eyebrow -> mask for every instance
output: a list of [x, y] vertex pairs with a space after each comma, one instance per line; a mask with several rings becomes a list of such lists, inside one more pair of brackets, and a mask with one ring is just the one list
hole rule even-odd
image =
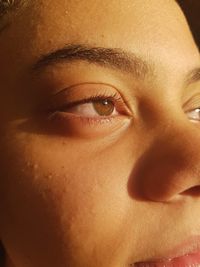
[[132, 53], [123, 50], [118, 48], [114, 48], [94, 47], [82, 44], [69, 44], [65, 46], [65, 47], [41, 56], [39, 60], [33, 65], [32, 70], [34, 73], [48, 66], [64, 62], [83, 61], [110, 68], [119, 70], [136, 76], [140, 78], [144, 78], [149, 73], [153, 73], [153, 65], [141, 58]]
[[[62, 48], [52, 52], [46, 54], [41, 56], [37, 62], [32, 66], [31, 71], [36, 72], [49, 66], [64, 62], [80, 61], [80, 60], [106, 67], [119, 70], [133, 75], [137, 78], [144, 79], [148, 75], [154, 76], [154, 72], [155, 74], [153, 63], [138, 56], [131, 52], [125, 51], [120, 48], [115, 48], [95, 47], [83, 44], [67, 44]], [[196, 82], [200, 80], [200, 67], [195, 68], [186, 75], [185, 80], [186, 85]]]

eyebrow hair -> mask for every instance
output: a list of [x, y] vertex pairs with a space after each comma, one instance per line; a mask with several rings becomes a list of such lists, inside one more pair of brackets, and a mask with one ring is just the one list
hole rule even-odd
[[[105, 67], [107, 67], [123, 71], [124, 72], [129, 73], [139, 78], [143, 79], [149, 74], [154, 75], [154, 68], [153, 63], [135, 55], [134, 53], [125, 51], [119, 48], [92, 47], [88, 45], [82, 44], [69, 44], [65, 46], [65, 47], [41, 56], [39, 60], [33, 65], [32, 70], [34, 73], [48, 66], [64, 62], [70, 62], [82, 60]], [[185, 79], [186, 85], [196, 82], [200, 80], [200, 66], [199, 68], [195, 68], [187, 74]]]
[[4, 15], [14, 4], [15, 1], [13, 0], [0, 0], [0, 17]]
[[36, 62], [32, 68], [33, 71], [37, 71], [50, 65], [53, 65], [58, 63], [67, 62], [80, 61], [80, 60], [99, 65], [105, 67], [107, 67], [123, 71], [124, 72], [133, 74], [138, 77], [143, 78], [150, 72], [153, 73], [153, 65], [144, 61], [143, 59], [129, 52], [125, 52], [124, 50], [117, 48], [94, 47], [82, 44], [69, 44], [65, 46], [65, 47], [41, 56], [41, 58]]

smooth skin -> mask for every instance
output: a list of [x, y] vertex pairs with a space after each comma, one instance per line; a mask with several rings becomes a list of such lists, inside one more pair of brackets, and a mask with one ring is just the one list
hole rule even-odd
[[[0, 133], [0, 239], [6, 251], [6, 267], [127, 267], [133, 263], [163, 257], [174, 247], [194, 235], [200, 235], [200, 148], [200, 88], [199, 73], [195, 70], [200, 67], [200, 57], [185, 18], [175, 0], [78, 0], [36, 0], [30, 1], [19, 10], [7, 16], [11, 24], [0, 33], [0, 112], [1, 116]], [[33, 65], [44, 55], [61, 48], [69, 44], [81, 44], [86, 47], [115, 48], [128, 53], [148, 64], [135, 73], [134, 68], [128, 70], [128, 63], [123, 70], [114, 62], [114, 66], [80, 58], [72, 61], [62, 60], [33, 69]], [[117, 101], [112, 116], [102, 116], [97, 113], [92, 102], [81, 104], [61, 110], [61, 106], [87, 98], [99, 95], [106, 94], [107, 98], [117, 94]]]

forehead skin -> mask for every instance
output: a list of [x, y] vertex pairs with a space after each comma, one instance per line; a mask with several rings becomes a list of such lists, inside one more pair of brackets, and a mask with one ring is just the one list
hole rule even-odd
[[[168, 58], [170, 65], [174, 65], [174, 69], [186, 61], [190, 60], [192, 66], [192, 61], [198, 57], [195, 53], [193, 58], [190, 53], [192, 47], [195, 52], [194, 43], [191, 42], [191, 34], [188, 29], [183, 17], [175, 2], [170, 0], [156, 1], [149, 5], [148, 0], [142, 2], [138, 1], [114, 1], [104, 2], [92, 0], [86, 3], [83, 1], [57, 1], [56, 3], [47, 1], [30, 1], [23, 13], [18, 17], [13, 19], [13, 23], [12, 30], [5, 32], [1, 38], [3, 42], [7, 42], [7, 46], [3, 46], [7, 51], [2, 50], [2, 55], [10, 52], [12, 61], [12, 42], [16, 43], [14, 53], [19, 55], [19, 60], [29, 61], [34, 59], [39, 54], [64, 45], [66, 43], [71, 42], [88, 43], [94, 45], [109, 47], [118, 47], [141, 54], [152, 57], [153, 56], [152, 60], [158, 61], [157, 54], [161, 49], [165, 52], [160, 54], [164, 60]], [[174, 57], [174, 64], [170, 64]], [[160, 65], [163, 59], [159, 58]], [[164, 11], [170, 8], [170, 12]], [[169, 51], [171, 57], [169, 57], [167, 51]], [[150, 12], [154, 15], [149, 16]], [[15, 60], [16, 64], [20, 63]], [[16, 34], [13, 34], [14, 30]]]
[[[172, 247], [183, 241], [182, 232], [198, 232], [199, 206], [195, 203], [192, 210], [186, 205], [184, 211], [187, 217], [183, 216], [183, 209], [177, 209], [178, 205], [165, 206], [160, 202], [141, 201], [131, 196], [127, 187], [134, 165], [141, 154], [146, 152], [151, 143], [162, 131], [162, 127], [150, 132], [144, 143], [146, 128], [141, 125], [137, 131], [132, 125], [122, 137], [114, 136], [98, 141], [95, 138], [89, 141], [77, 140], [68, 136], [53, 136], [29, 131], [25, 132], [18, 126], [24, 118], [13, 121], [1, 125], [0, 156], [2, 178], [0, 189], [0, 210], [5, 211], [0, 222], [0, 239], [17, 267], [51, 267], [55, 266], [86, 267], [121, 267], [129, 263], [163, 255]], [[151, 83], [139, 91], [140, 97], [147, 97], [159, 110], [157, 118], [168, 119], [166, 111], [172, 95], [178, 104], [177, 96], [182, 89], [186, 73], [199, 66], [199, 53], [182, 12], [174, 0], [100, 0], [75, 0], [69, 1], [35, 0], [29, 2], [20, 13], [12, 16], [10, 25], [0, 34], [0, 94], [0, 110], [3, 115], [18, 111], [22, 86], [28, 93], [37, 89], [27, 77], [30, 68], [40, 56], [70, 43], [80, 43], [101, 47], [118, 48], [131, 52], [148, 60], [154, 67], [154, 77], [151, 77]], [[73, 66], [67, 68], [57, 67], [49, 69], [48, 84], [65, 84]], [[124, 80], [120, 83], [132, 89], [132, 75], [115, 74], [117, 80]], [[90, 71], [93, 81], [97, 74], [89, 65], [81, 66], [81, 70]], [[86, 79], [80, 72], [73, 75], [73, 80]], [[106, 74], [101, 82], [110, 81], [110, 75]], [[132, 96], [139, 92], [122, 93]], [[188, 129], [191, 138], [196, 138]], [[181, 138], [180, 129], [175, 128]], [[155, 239], [159, 231], [160, 240]], [[174, 220], [178, 228], [174, 230]], [[43, 74], [38, 74], [42, 81]], [[22, 105], [32, 104], [28, 102]]]

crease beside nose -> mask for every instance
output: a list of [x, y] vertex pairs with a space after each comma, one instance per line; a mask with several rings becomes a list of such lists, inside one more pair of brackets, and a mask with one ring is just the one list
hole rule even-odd
[[178, 195], [186, 192], [191, 193], [194, 188], [200, 197], [200, 133], [199, 129], [187, 129], [182, 127], [179, 129], [170, 129], [156, 137], [155, 137], [153, 142], [149, 148], [138, 161], [136, 167], [135, 178], [137, 181], [137, 186], [139, 194], [148, 199], [155, 201], [170, 201]]

